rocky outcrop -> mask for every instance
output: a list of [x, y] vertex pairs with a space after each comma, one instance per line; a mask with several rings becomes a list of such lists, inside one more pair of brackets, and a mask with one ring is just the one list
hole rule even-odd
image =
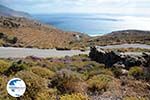
[[124, 68], [129, 69], [131, 67], [136, 66], [140, 66], [149, 67], [150, 65], [150, 55], [146, 53], [144, 53], [141, 55], [125, 55], [125, 54], [113, 51], [104, 51], [100, 49], [99, 51], [96, 47], [91, 47], [91, 52], [90, 50], [89, 56], [91, 59], [100, 63], [104, 63], [107, 67], [117, 66], [122, 67], [126, 67]]

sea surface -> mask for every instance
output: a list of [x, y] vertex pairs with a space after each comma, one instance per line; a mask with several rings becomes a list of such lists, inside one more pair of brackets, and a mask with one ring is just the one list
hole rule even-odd
[[130, 29], [146, 30], [150, 30], [150, 18], [146, 16], [131, 15], [127, 15], [111, 14], [35, 14], [37, 15], [33, 15], [33, 16], [35, 19], [47, 24], [53, 25], [54, 26], [65, 31], [69, 31], [85, 33], [92, 36], [105, 34], [114, 31]]

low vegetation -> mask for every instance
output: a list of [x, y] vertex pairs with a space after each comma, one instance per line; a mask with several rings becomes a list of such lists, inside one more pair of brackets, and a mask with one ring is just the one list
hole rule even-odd
[[150, 42], [150, 34], [149, 34], [150, 32], [148, 31], [132, 30], [124, 30], [120, 31], [115, 31], [110, 33], [103, 36], [100, 36], [94, 37], [84, 43], [86, 43], [86, 45], [94, 45], [92, 44], [97, 45], [104, 45], [102, 46], [109, 45], [113, 45], [124, 44], [128, 43], [129, 44], [137, 44], [135, 43], [142, 44], [148, 44], [149, 46]]
[[129, 69], [129, 75], [134, 77], [137, 78], [142, 78], [144, 75], [144, 70], [140, 67], [133, 67]]
[[4, 73], [7, 69], [8, 71], [8, 69], [10, 66], [9, 62], [8, 62], [4, 60], [0, 60], [0, 74]]
[[79, 93], [78, 94], [74, 94], [68, 95], [69, 94], [61, 96], [60, 99], [61, 100], [89, 100], [88, 97]]
[[110, 76], [104, 75], [96, 75], [98, 76], [93, 76], [92, 78], [87, 81], [87, 82], [89, 86], [88, 87], [91, 92], [96, 92], [94, 91], [98, 92], [101, 91], [99, 92], [104, 92], [108, 89], [109, 85], [109, 81], [110, 83], [111, 81], [112, 80]]
[[[48, 58], [46, 59], [33, 57], [29, 57], [22, 59], [1, 59], [0, 62], [0, 100], [56, 100], [99, 100], [104, 99], [104, 100], [108, 97], [116, 98], [120, 98], [124, 100], [150, 100], [150, 84], [148, 76], [149, 71], [144, 69], [144, 68], [139, 66], [135, 66], [131, 67], [128, 71], [129, 71], [127, 75], [122, 74], [121, 69], [117, 68], [108, 68], [103, 64], [98, 63], [90, 60], [87, 55], [78, 55], [78, 56], [59, 58]], [[26, 84], [27, 88], [25, 94], [17, 99], [12, 97], [7, 93], [6, 88], [7, 81], [14, 77], [18, 77], [24, 80]]]
[[6, 76], [13, 75], [14, 75], [18, 72], [24, 70], [26, 70], [28, 67], [28, 65], [24, 62], [21, 60], [17, 61], [12, 62], [12, 63], [9, 67], [4, 73]]
[[0, 46], [11, 46], [9, 45], [14, 46], [15, 46], [16, 42], [17, 44], [18, 38], [17, 37], [10, 35], [8, 35], [4, 33], [0, 33]]
[[148, 98], [144, 97], [124, 97], [124, 99], [122, 100], [150, 100]]
[[31, 70], [32, 72], [38, 75], [43, 78], [50, 79], [54, 77], [55, 75], [56, 74], [52, 71], [47, 69], [48, 68], [36, 67], [32, 67]]

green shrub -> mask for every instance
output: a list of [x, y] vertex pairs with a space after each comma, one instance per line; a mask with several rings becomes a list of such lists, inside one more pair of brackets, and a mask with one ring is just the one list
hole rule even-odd
[[81, 74], [74, 72], [70, 70], [64, 69], [61, 70], [57, 72], [55, 77], [52, 79], [51, 83], [51, 87], [53, 88], [57, 88], [57, 90], [58, 90], [60, 94], [69, 93], [75, 92], [82, 89], [81, 88], [82, 86], [83, 90], [82, 88], [83, 91], [85, 85], [82, 82]]
[[103, 74], [104, 75], [108, 75], [113, 76], [113, 72], [109, 69], [105, 68], [98, 68], [100, 69], [96, 69], [89, 72], [90, 77], [91, 76]]
[[144, 97], [124, 97], [123, 100], [150, 100], [148, 98]]
[[71, 64], [71, 66], [73, 66], [77, 68], [81, 68], [89, 63], [89, 62], [77, 61], [73, 61]]
[[76, 94], [70, 94], [72, 95], [67, 94], [60, 97], [60, 100], [88, 100], [90, 99], [86, 96], [82, 94], [78, 93]]
[[102, 91], [106, 91], [109, 86], [109, 82], [111, 82], [111, 80], [112, 80], [110, 76], [106, 75], [96, 75], [98, 76], [93, 76], [92, 78], [87, 81], [89, 90], [93, 92], [96, 91], [100, 91], [101, 92]]
[[7, 37], [6, 41], [10, 43], [15, 44], [17, 41], [18, 40], [17, 37], [11, 36], [7, 36]]
[[49, 81], [43, 78], [42, 78], [39, 76], [29, 71], [20, 71], [22, 72], [18, 72], [15, 76], [16, 77], [18, 77], [22, 79], [26, 84], [27, 88], [25, 93], [24, 96], [20, 97], [20, 100], [39, 100], [39, 98], [45, 98], [43, 97], [41, 96], [45, 95], [45, 97], [47, 97], [48, 100], [50, 100], [49, 96], [50, 97], [52, 94], [53, 96], [54, 91], [51, 91], [50, 87], [49, 89], [48, 86]]
[[56, 94], [57, 90], [53, 89], [48, 89], [50, 90], [43, 90], [37, 93], [36, 98], [35, 96], [36, 99], [34, 100], [56, 100]]
[[32, 72], [42, 77], [43, 78], [50, 79], [54, 77], [55, 75], [56, 74], [52, 71], [46, 68], [38, 67], [32, 67], [31, 70]]
[[81, 55], [76, 55], [71, 57], [74, 61], [77, 60], [88, 60], [88, 55], [84, 54], [79, 54]]
[[138, 79], [142, 77], [143, 77], [144, 73], [143, 69], [140, 67], [136, 67], [138, 66], [134, 67], [131, 67], [129, 70], [129, 76], [133, 76], [134, 78]]
[[121, 68], [112, 67], [114, 68], [111, 69], [114, 74], [115, 77], [118, 77], [122, 75], [122, 73]]
[[94, 69], [91, 69], [91, 71], [84, 71], [83, 73], [83, 77], [85, 81], [91, 77], [98, 75], [102, 75], [100, 74], [105, 75], [114, 76], [113, 72], [109, 69], [105, 68], [98, 68]]
[[46, 68], [50, 69], [50, 70], [55, 72], [62, 69], [66, 67], [66, 65], [62, 62], [50, 62], [49, 64], [48, 62], [48, 67]]
[[105, 65], [104, 64], [100, 64], [96, 62], [92, 61], [85, 61], [82, 67], [81, 68], [75, 67], [76, 68], [75, 72], [76, 71], [80, 73], [83, 74], [84, 78], [85, 76], [84, 80], [89, 79], [87, 78], [91, 77], [95, 75], [102, 74], [109, 75], [113, 76], [113, 74], [110, 69], [105, 68]]
[[8, 71], [8, 69], [10, 66], [11, 65], [7, 62], [3, 60], [0, 60], [0, 74], [4, 73], [7, 69]]
[[3, 46], [4, 42], [1, 38], [0, 41], [0, 46]]
[[0, 100], [15, 100], [17, 99], [9, 95], [6, 89], [7, 85], [7, 82], [11, 79], [5, 76], [0, 76]]
[[[4, 99], [4, 98], [8, 98], [7, 90], [6, 89], [7, 81], [7, 77], [1, 76], [0, 77], [0, 100], [5, 100]], [[2, 98], [3, 99], [1, 99], [1, 98]]]
[[8, 69], [4, 72], [6, 76], [7, 75], [8, 76], [12, 74], [12, 75], [17, 73], [18, 72], [22, 70], [26, 70], [28, 67], [28, 65], [20, 60], [16, 62], [12, 62], [12, 63]]
[[105, 67], [103, 64], [100, 64], [94, 61], [73, 61], [70, 65], [70, 66], [75, 68], [76, 70], [77, 71], [81, 73], [84, 72], [89, 72], [93, 70], [98, 70]]

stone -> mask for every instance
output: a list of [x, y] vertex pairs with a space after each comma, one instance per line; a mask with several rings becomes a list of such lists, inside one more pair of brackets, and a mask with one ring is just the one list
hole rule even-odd
[[97, 62], [102, 63], [106, 65], [106, 67], [119, 67], [123, 68], [128, 69], [131, 67], [136, 66], [140, 66], [149, 67], [150, 65], [150, 54], [144, 53], [141, 55], [126, 55], [122, 53], [113, 51], [105, 51], [101, 49], [97, 50], [97, 48], [95, 47], [91, 47], [90, 53], [89, 54], [89, 58], [90, 56], [91, 60], [93, 60]]

